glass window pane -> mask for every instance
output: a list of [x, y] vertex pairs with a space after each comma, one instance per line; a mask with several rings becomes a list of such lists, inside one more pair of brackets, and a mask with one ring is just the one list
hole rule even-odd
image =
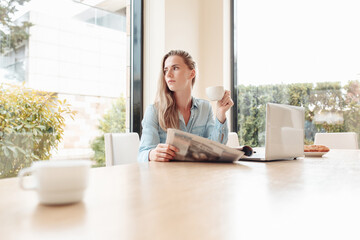
[[[125, 132], [128, 127], [129, 118], [130, 58], [130, 22], [130, 1], [111, 1], [107, 0], [89, 1], [57, 0], [30, 0], [22, 6], [14, 4], [17, 10], [11, 17], [11, 22], [20, 26], [23, 21], [29, 22], [33, 25], [23, 32], [18, 29], [13, 30], [14, 33], [29, 34], [28, 38], [17, 43], [16, 48], [11, 45], [16, 42], [16, 34], [11, 35], [2, 25], [0, 65], [0, 80], [2, 95], [0, 99], [0, 127], [2, 131], [7, 127], [7, 132], [3, 131], [0, 136], [0, 159], [4, 156], [6, 151], [8, 158], [0, 163], [1, 178], [11, 171], [7, 176], [15, 176], [17, 170], [30, 164], [32, 160], [59, 159], [92, 159], [95, 166], [105, 166], [104, 145], [104, 132]], [[27, 98], [14, 96], [16, 90], [8, 83], [41, 92], [36, 92]], [[54, 139], [48, 137], [20, 144], [21, 137], [25, 142], [26, 136], [50, 134]], [[31, 149], [32, 157], [26, 158], [16, 151]], [[48, 112], [41, 112], [39, 105], [52, 103], [52, 107], [46, 108]], [[30, 126], [22, 128], [10, 124], [5, 118], [21, 124]], [[49, 142], [46, 149], [35, 141]], [[45, 103], [47, 94], [51, 94], [51, 100]], [[75, 116], [66, 113], [68, 107], [70, 112], [76, 112]], [[18, 101], [15, 103], [5, 105], [13, 100]], [[23, 108], [24, 104], [30, 105], [27, 109]], [[44, 98], [36, 98], [37, 94]], [[18, 116], [21, 120], [14, 120]], [[30, 92], [30, 90], [20, 90]]]
[[248, 1], [238, 0], [236, 10], [236, 19], [237, 69], [238, 95], [238, 126], [241, 144], [248, 144], [254, 146], [264, 146], [265, 138], [265, 106], [267, 102], [280, 103], [306, 107], [305, 144], [313, 143], [315, 132], [355, 132], [360, 133], [360, 47], [360, 34], [358, 30], [360, 19], [358, 12], [360, 6], [359, 1], [353, 0], [338, 1], [308, 0], [299, 2], [280, 0], [269, 1], [263, 0]]

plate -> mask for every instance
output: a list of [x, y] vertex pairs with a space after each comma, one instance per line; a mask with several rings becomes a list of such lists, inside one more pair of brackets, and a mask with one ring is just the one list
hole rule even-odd
[[329, 152], [304, 152], [305, 157], [321, 157], [325, 154]]

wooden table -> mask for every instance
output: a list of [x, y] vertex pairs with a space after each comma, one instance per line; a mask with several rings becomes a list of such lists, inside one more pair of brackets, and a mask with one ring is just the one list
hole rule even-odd
[[38, 204], [36, 193], [22, 190], [18, 187], [18, 178], [0, 180], [0, 239], [64, 239], [204, 239], [360, 239], [360, 233], [358, 229], [360, 214], [360, 150], [333, 150], [321, 158], [303, 158], [299, 160], [263, 163], [259, 162], [240, 162], [235, 164], [174, 162], [166, 163], [148, 163], [124, 165], [106, 168], [92, 169], [90, 184], [83, 202], [71, 205], [54, 207]]

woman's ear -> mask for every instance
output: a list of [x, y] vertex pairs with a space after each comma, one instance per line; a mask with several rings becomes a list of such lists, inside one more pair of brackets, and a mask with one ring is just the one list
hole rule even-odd
[[190, 75], [190, 79], [192, 79], [196, 76], [196, 72], [195, 69], [192, 69]]

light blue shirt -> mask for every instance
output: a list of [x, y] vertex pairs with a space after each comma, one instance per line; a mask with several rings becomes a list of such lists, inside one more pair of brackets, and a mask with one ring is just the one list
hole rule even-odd
[[[182, 115], [179, 111], [180, 130], [200, 136], [225, 144], [228, 138], [228, 132], [227, 119], [223, 124], [219, 122], [217, 118], [214, 119], [212, 108], [208, 101], [200, 99], [196, 99], [193, 97], [190, 117], [187, 126]], [[155, 148], [160, 143], [165, 143], [166, 141], [167, 133], [161, 128], [159, 124], [157, 110], [153, 104], [147, 107], [142, 123], [142, 134], [139, 151], [138, 160], [140, 162], [148, 162], [149, 154], [150, 150]]]

